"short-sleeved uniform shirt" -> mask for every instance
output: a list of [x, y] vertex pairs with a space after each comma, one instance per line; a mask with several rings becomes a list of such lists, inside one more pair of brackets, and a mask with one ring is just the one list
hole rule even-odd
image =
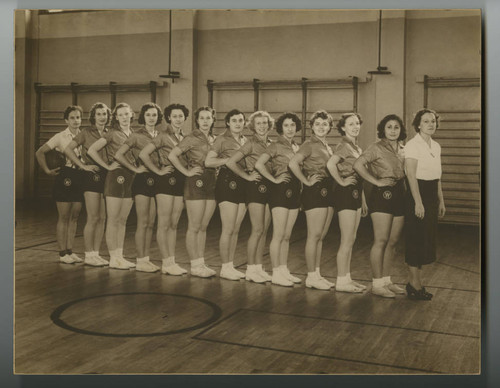
[[178, 145], [178, 147], [185, 156], [188, 164], [188, 168], [191, 168], [197, 166], [201, 167], [205, 170], [205, 165], [204, 163], [207, 155], [213, 143], [214, 139], [212, 135], [207, 136], [199, 129], [194, 129], [191, 134], [187, 135]]
[[361, 155], [366, 159], [370, 173], [377, 179], [388, 178], [399, 180], [405, 176], [404, 167], [404, 147], [398, 142], [397, 150], [394, 149], [388, 140], [384, 138], [370, 145]]
[[[141, 127], [141, 128], [131, 134], [129, 138], [125, 140], [124, 144], [128, 145], [130, 149], [127, 153], [127, 159], [133, 164], [137, 167], [143, 164], [139, 157], [139, 154], [142, 149], [157, 136], [158, 132], [155, 130], [151, 135], [145, 127]], [[153, 161], [156, 157], [153, 153], [152, 157]], [[154, 163], [157, 164], [158, 163], [155, 159]]]
[[[105, 128], [102, 136], [98, 129], [94, 126], [92, 126], [82, 130], [73, 140], [75, 141], [78, 146], [81, 146], [81, 158], [84, 164], [88, 165], [95, 164], [91, 157], [87, 154], [88, 150], [93, 143], [101, 138], [109, 131]], [[103, 147], [99, 152], [100, 157], [104, 160], [106, 159], [105, 148]]]
[[[176, 134], [174, 130], [171, 125], [167, 125], [167, 130], [158, 134], [152, 141], [154, 145], [157, 152], [157, 156], [152, 158], [153, 163], [159, 168], [172, 165], [171, 161], [168, 158], [169, 153], [171, 152], [174, 147], [178, 146], [184, 137], [182, 133]], [[183, 156], [180, 158], [184, 165], [186, 165], [185, 157]]]
[[353, 168], [354, 163], [357, 159], [361, 155], [362, 151], [360, 147], [352, 142], [350, 139], [345, 136], [343, 136], [340, 143], [336, 146], [334, 154], [340, 158], [337, 164], [337, 168], [341, 177], [344, 178], [351, 176], [357, 176], [356, 172]]
[[281, 135], [280, 135], [275, 142], [274, 142], [263, 152], [270, 156], [269, 165], [271, 174], [276, 178], [284, 173], [288, 172], [288, 165], [290, 160], [295, 154], [298, 151], [299, 147], [293, 140], [291, 142]]
[[331, 147], [325, 142], [321, 141], [318, 137], [313, 134], [310, 138], [301, 145], [297, 153], [302, 155], [304, 158], [302, 168], [304, 175], [308, 177], [313, 174], [317, 174], [324, 178], [330, 176], [327, 170], [326, 165], [328, 161], [333, 154]]
[[405, 149], [405, 159], [414, 159], [418, 160], [416, 174], [416, 178], [422, 180], [432, 180], [441, 179], [442, 172], [441, 161], [441, 148], [438, 143], [431, 139], [431, 143], [430, 147], [418, 132], [417, 135], [407, 142]]
[[[237, 141], [228, 128], [224, 133], [220, 134], [215, 140], [212, 146], [211, 150], [215, 152], [219, 158], [230, 158], [236, 151], [240, 150], [243, 145], [247, 142], [247, 138], [245, 136], [241, 135]], [[241, 168], [245, 170], [245, 162], [242, 158], [238, 163]]]
[[[47, 146], [51, 149], [54, 149], [64, 154], [64, 150], [69, 144], [80, 133], [80, 129], [75, 136], [68, 127], [64, 130], [56, 134], [52, 137], [46, 142]], [[70, 159], [66, 158], [65, 166], [68, 167], [74, 167], [74, 166]], [[81, 155], [81, 151], [79, 146], [75, 149], [75, 153], [80, 159]]]
[[264, 141], [260, 139], [255, 135], [250, 136], [247, 141], [239, 150], [244, 156], [245, 167], [245, 171], [250, 172], [254, 170], [255, 164], [261, 154], [265, 152], [268, 146], [272, 143], [270, 139], [267, 139]]
[[[107, 143], [105, 147], [106, 159], [104, 159], [107, 163], [111, 163], [115, 161], [114, 157], [117, 151], [129, 137], [124, 132], [119, 129], [113, 128], [108, 131], [108, 133], [103, 136]], [[125, 156], [129, 162], [133, 164], [135, 162], [128, 152]]]

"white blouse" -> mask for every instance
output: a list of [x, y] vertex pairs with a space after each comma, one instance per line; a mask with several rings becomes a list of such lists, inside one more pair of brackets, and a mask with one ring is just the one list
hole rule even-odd
[[442, 172], [441, 161], [441, 148], [438, 143], [431, 139], [431, 145], [429, 146], [418, 132], [410, 141], [408, 141], [405, 147], [405, 159], [414, 159], [418, 160], [416, 174], [416, 178], [422, 180], [430, 180], [441, 179]]

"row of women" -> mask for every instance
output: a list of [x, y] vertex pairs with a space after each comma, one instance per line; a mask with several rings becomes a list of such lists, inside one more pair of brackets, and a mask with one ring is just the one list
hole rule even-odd
[[[216, 118], [214, 108], [203, 106], [194, 113], [195, 128], [186, 137], [181, 129], [190, 112], [183, 104], [171, 104], [163, 111], [154, 103], [143, 104], [137, 121], [142, 127], [135, 132], [130, 128], [135, 114], [128, 104], [120, 103], [111, 111], [104, 103], [95, 103], [90, 110], [90, 127], [81, 130], [82, 108], [70, 105], [63, 114], [68, 128], [55, 135], [36, 152], [37, 160], [47, 174], [55, 175], [54, 196], [58, 208], [57, 239], [60, 246], [60, 261], [64, 263], [83, 262], [88, 265], [151, 272], [160, 270], [149, 258], [154, 222], [157, 215], [157, 242], [162, 258], [161, 273], [180, 276], [188, 272], [175, 262], [177, 224], [185, 203], [188, 221], [186, 240], [191, 275], [206, 278], [216, 274], [204, 261], [207, 226], [218, 204], [222, 227], [219, 244], [222, 278], [288, 286], [301, 282], [287, 267], [290, 237], [300, 208], [305, 212], [307, 227], [305, 254], [307, 269], [306, 287], [327, 291], [336, 285], [321, 276], [320, 267], [323, 241], [329, 229], [334, 210], [338, 213], [341, 236], [337, 259], [336, 291], [361, 293], [368, 287], [351, 279], [350, 268], [353, 247], [361, 217], [369, 213], [373, 223], [374, 239], [370, 254], [373, 281], [371, 293], [391, 299], [405, 290], [391, 282], [390, 273], [396, 245], [401, 236], [406, 213], [406, 243], [405, 260], [410, 271], [406, 292], [411, 299], [428, 300], [433, 296], [422, 287], [422, 265], [432, 263], [436, 257], [436, 221], [445, 211], [441, 186], [440, 145], [431, 139], [438, 126], [438, 115], [427, 108], [418, 112], [412, 124], [418, 134], [403, 147], [406, 131], [401, 118], [392, 114], [383, 118], [377, 126], [378, 140], [362, 152], [357, 141], [363, 119], [356, 113], [343, 114], [335, 125], [342, 139], [333, 150], [327, 142], [327, 136], [334, 126], [332, 116], [322, 109], [310, 116], [311, 136], [299, 146], [293, 139], [304, 125], [296, 114], [287, 111], [275, 120], [265, 111], [256, 111], [247, 120], [243, 112], [233, 109], [225, 117], [225, 131], [215, 138], [212, 133]], [[248, 240], [246, 273], [239, 272], [233, 265], [240, 226], [248, 210], [252, 231]], [[125, 260], [123, 250], [126, 222], [134, 200], [137, 214], [137, 226], [135, 234], [136, 263]], [[83, 197], [86, 205], [87, 220], [84, 230], [85, 259], [81, 259], [71, 250]], [[64, 152], [67, 157], [65, 167], [49, 169], [45, 156], [52, 148]], [[273, 231], [269, 249], [272, 267], [272, 276], [263, 269], [263, 254], [267, 231], [272, 217]], [[109, 262], [98, 255], [104, 231], [110, 258]], [[278, 135], [277, 141], [270, 141], [268, 135], [274, 126]], [[166, 130], [156, 131], [164, 117], [167, 124]], [[365, 193], [363, 181], [370, 183], [373, 188]], [[242, 134], [246, 126], [253, 134], [247, 137]]]

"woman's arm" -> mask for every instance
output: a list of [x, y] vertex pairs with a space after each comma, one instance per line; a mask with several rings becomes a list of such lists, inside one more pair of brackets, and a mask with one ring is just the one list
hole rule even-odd
[[96, 172], [99, 171], [99, 167], [95, 165], [86, 165], [79, 159], [74, 151], [75, 148], [79, 146], [73, 139], [64, 150], [65, 155], [76, 165], [81, 169], [85, 171], [92, 171]]
[[416, 176], [418, 161], [417, 159], [407, 158], [405, 161], [405, 168], [408, 181], [410, 188], [411, 193], [415, 203], [415, 213], [416, 217], [422, 219], [425, 214], [425, 210], [422, 201]]
[[190, 169], [184, 167], [179, 159], [180, 155], [182, 154], [182, 150], [177, 146], [172, 149], [168, 156], [169, 159], [177, 170], [179, 171], [184, 175], [189, 177], [197, 175], [201, 175], [203, 172], [203, 168], [199, 166], [196, 166]]
[[142, 166], [137, 167], [128, 161], [124, 154], [130, 150], [130, 146], [126, 144], [122, 144], [122, 145], [117, 151], [114, 156], [115, 160], [119, 162], [121, 165], [125, 167], [131, 171], [136, 173], [140, 173], [147, 172], [147, 168], [141, 165]]
[[438, 182], [438, 189], [439, 207], [439, 217], [444, 217], [446, 210], [444, 202], [444, 198], [443, 196], [441, 178]]
[[368, 208], [366, 200], [366, 198], [365, 193], [363, 188], [362, 193], [362, 203], [361, 212], [361, 216], [364, 217], [368, 214]]
[[230, 157], [226, 164], [226, 166], [236, 174], [242, 178], [248, 181], [260, 181], [261, 177], [259, 173], [255, 170], [249, 173], [245, 172], [237, 163], [245, 156], [239, 151], [237, 151]]
[[35, 155], [40, 166], [47, 175], [51, 175], [54, 176], [59, 174], [60, 168], [61, 167], [59, 167], [55, 169], [49, 169], [47, 165], [46, 160], [45, 154], [51, 150], [51, 149], [46, 143], [43, 145], [37, 150]]
[[395, 184], [394, 179], [388, 178], [384, 178], [378, 179], [371, 175], [366, 166], [367, 161], [362, 154], [355, 162], [353, 166], [354, 170], [365, 180], [378, 187], [391, 186]]
[[286, 173], [282, 174], [276, 178], [270, 173], [266, 165], [266, 164], [271, 158], [269, 154], [263, 152], [260, 156], [255, 165], [255, 169], [259, 171], [261, 175], [270, 181], [276, 184], [280, 184], [281, 183], [290, 181], [290, 176]]
[[329, 160], [327, 163], [327, 169], [338, 184], [344, 187], [351, 185], [353, 185], [357, 183], [356, 177], [352, 175], [345, 178], [342, 178], [339, 173], [337, 166], [341, 159], [340, 156], [334, 154]]
[[292, 172], [303, 184], [307, 186], [311, 186], [320, 181], [321, 181], [321, 177], [317, 174], [312, 174], [311, 176], [307, 177], [304, 175], [300, 166], [306, 157], [300, 153], [296, 153], [292, 158], [289, 163], [289, 167]]
[[161, 169], [156, 166], [153, 162], [150, 155], [155, 151], [156, 147], [154, 143], [150, 142], [139, 152], [139, 157], [147, 168], [154, 173], [161, 176], [173, 172], [174, 168], [170, 165], [165, 167]]
[[118, 162], [114, 162], [110, 164], [106, 163], [101, 157], [98, 152], [107, 145], [107, 140], [103, 138], [100, 138], [90, 146], [87, 152], [87, 153], [94, 161], [107, 170], [113, 170], [119, 167], [119, 166]]
[[216, 168], [225, 165], [229, 159], [230, 158], [219, 158], [217, 153], [215, 151], [211, 150], [210, 150], [207, 155], [205, 161], [205, 166], [209, 168]]

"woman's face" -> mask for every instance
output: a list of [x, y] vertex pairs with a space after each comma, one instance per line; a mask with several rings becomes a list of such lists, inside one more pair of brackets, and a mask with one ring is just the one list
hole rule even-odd
[[206, 131], [204, 132], [209, 131], [212, 125], [213, 121], [212, 113], [209, 111], [204, 111], [206, 110], [199, 112], [198, 119], [198, 125], [200, 129], [201, 130]]
[[348, 136], [352, 138], [357, 138], [360, 132], [360, 125], [361, 125], [358, 117], [354, 115], [352, 116], [351, 116], [346, 119], [344, 127], [342, 128], [346, 134]]
[[76, 110], [74, 110], [69, 113], [68, 117], [65, 121], [70, 129], [74, 129], [75, 130], [79, 128], [81, 124], [81, 116], [80, 111]]
[[144, 114], [144, 121], [146, 126], [152, 127], [156, 126], [156, 125], [158, 118], [158, 112], [156, 108], [150, 108], [146, 110]]
[[296, 132], [296, 123], [291, 118], [287, 118], [283, 121], [282, 125], [283, 135], [286, 139], [291, 140], [295, 136]]
[[108, 113], [106, 108], [97, 108], [95, 111], [95, 122], [97, 126], [105, 126], [108, 121]]
[[312, 126], [312, 129], [314, 133], [317, 137], [325, 137], [328, 133], [330, 130], [330, 124], [328, 120], [329, 119], [324, 119], [317, 117], [319, 118], [316, 118]]
[[263, 136], [266, 135], [269, 129], [269, 121], [267, 117], [256, 117], [254, 120], [254, 125], [255, 131], [259, 136]]
[[116, 117], [119, 123], [120, 127], [126, 127], [130, 126], [130, 122], [131, 114], [130, 108], [125, 106], [126, 107], [120, 107], [116, 112]]
[[388, 140], [393, 141], [398, 140], [400, 135], [401, 129], [399, 122], [396, 120], [389, 120], [386, 124], [384, 130], [385, 136]]
[[184, 123], [186, 119], [184, 115], [184, 112], [180, 109], [173, 109], [170, 114], [169, 119], [171, 123], [172, 126], [177, 129], [180, 129]]
[[426, 113], [422, 115], [420, 122], [419, 129], [420, 127], [420, 132], [425, 134], [431, 136], [435, 133], [437, 124], [436, 119], [433, 113]]
[[243, 114], [238, 114], [230, 117], [228, 122], [229, 128], [232, 133], [241, 133], [244, 128], [244, 122], [245, 122]]

